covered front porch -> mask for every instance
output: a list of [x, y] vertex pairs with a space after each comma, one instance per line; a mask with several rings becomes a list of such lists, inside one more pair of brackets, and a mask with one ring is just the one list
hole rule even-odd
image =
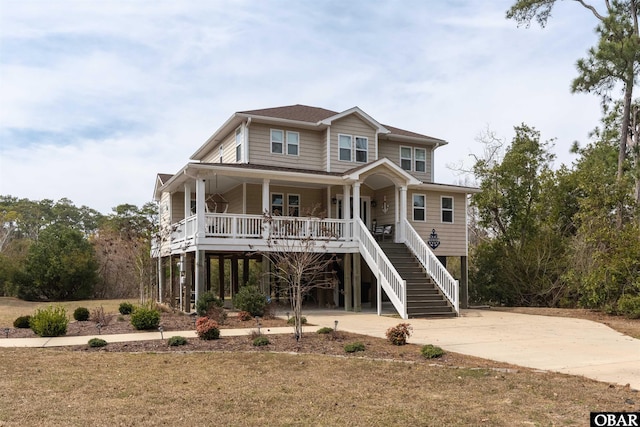
[[[248, 165], [189, 164], [182, 172], [159, 184], [157, 190], [161, 191], [160, 212], [164, 226], [154, 249], [159, 259], [159, 270], [168, 258], [179, 274], [181, 307], [188, 312], [191, 302], [207, 289], [207, 279], [212, 273], [207, 270], [208, 258], [222, 255], [237, 259], [274, 250], [268, 244], [269, 237], [291, 241], [309, 239], [323, 241], [317, 250], [349, 259], [344, 291], [354, 296], [343, 298], [346, 310], [360, 310], [363, 264], [371, 274], [371, 290], [375, 286], [375, 306], [381, 309], [383, 299], [389, 299], [403, 319], [408, 317], [406, 283], [379, 245], [378, 238], [402, 244], [410, 242], [426, 272], [441, 281], [451, 306], [458, 308], [457, 283], [439, 262], [407, 220], [407, 187], [421, 183], [385, 159], [372, 163], [345, 173], [304, 172], [282, 168], [265, 167], [255, 168]], [[391, 232], [375, 235], [376, 228], [381, 225]], [[167, 288], [167, 284], [159, 283], [160, 288]], [[161, 282], [166, 279], [164, 274], [160, 274]], [[193, 276], [193, 284], [186, 283]]]

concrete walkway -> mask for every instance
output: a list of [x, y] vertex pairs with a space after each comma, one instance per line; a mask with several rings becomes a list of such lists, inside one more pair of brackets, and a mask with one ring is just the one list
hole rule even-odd
[[626, 336], [600, 323], [580, 319], [520, 314], [486, 310], [462, 310], [462, 316], [457, 318], [429, 319], [411, 319], [407, 321], [397, 318], [372, 314], [355, 314], [342, 311], [315, 311], [306, 314], [308, 321], [314, 324], [333, 327], [334, 321], [338, 319], [338, 329], [383, 338], [387, 328], [402, 322], [411, 323], [414, 332], [408, 342], [418, 344], [433, 344], [454, 352], [526, 367], [583, 376], [600, 381], [628, 385], [635, 389], [640, 389], [640, 340]]
[[[624, 385], [629, 384], [635, 389], [640, 389], [640, 341], [621, 334], [602, 324], [582, 319], [527, 315], [486, 310], [462, 310], [462, 317], [441, 319], [409, 319], [414, 331], [409, 342], [417, 344], [435, 344], [446, 350], [526, 367], [583, 376], [600, 381]], [[404, 321], [398, 318], [367, 313], [354, 313], [337, 310], [304, 311], [309, 323], [317, 326], [305, 328], [310, 333], [324, 326], [333, 328], [336, 319], [340, 330], [383, 338], [387, 328]], [[85, 345], [91, 336], [65, 336], [53, 338], [0, 338], [0, 347], [44, 347], [78, 345]], [[160, 331], [128, 334], [98, 336], [109, 342], [139, 341], [160, 339]], [[254, 329], [221, 329], [221, 336], [248, 335]], [[167, 331], [163, 333], [165, 339], [175, 335], [195, 338], [195, 331]], [[266, 334], [292, 333], [292, 327], [261, 329]]]

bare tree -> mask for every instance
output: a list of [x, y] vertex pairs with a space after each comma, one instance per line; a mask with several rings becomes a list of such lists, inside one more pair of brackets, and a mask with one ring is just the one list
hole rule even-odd
[[261, 253], [272, 263], [270, 276], [285, 286], [281, 291], [286, 292], [291, 304], [293, 316], [295, 320], [294, 333], [298, 341], [302, 336], [302, 299], [314, 289], [327, 289], [334, 288], [338, 282], [337, 273], [331, 268], [336, 259], [329, 251], [329, 242], [336, 239], [339, 233], [334, 227], [324, 226], [320, 216], [314, 215], [315, 209], [308, 216], [297, 218], [273, 216], [267, 213], [264, 214], [263, 223], [267, 232], [265, 238], [269, 249]]

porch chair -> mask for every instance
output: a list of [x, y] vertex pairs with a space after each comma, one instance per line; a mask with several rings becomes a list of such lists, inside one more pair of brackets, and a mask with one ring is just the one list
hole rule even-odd
[[374, 227], [373, 234], [374, 238], [379, 241], [380, 240], [385, 241], [386, 236], [387, 237], [393, 237], [393, 225], [389, 224], [385, 224], [387, 225], [378, 225]]

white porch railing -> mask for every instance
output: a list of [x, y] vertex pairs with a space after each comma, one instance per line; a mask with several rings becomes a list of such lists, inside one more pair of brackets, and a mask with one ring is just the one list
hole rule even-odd
[[[296, 239], [308, 237], [315, 237], [320, 239], [347, 240], [351, 235], [347, 226], [348, 221], [339, 219], [323, 219], [307, 217], [273, 217], [269, 224], [271, 228], [270, 232], [273, 237]], [[265, 222], [262, 215], [227, 214], [205, 214], [205, 237], [217, 238], [254, 239], [263, 237]], [[195, 237], [197, 229], [196, 215], [187, 218], [175, 224], [171, 239], [173, 245], [178, 244]]]
[[455, 280], [433, 253], [421, 237], [405, 218], [401, 223], [403, 228], [402, 235], [407, 246], [411, 250], [445, 296], [453, 306], [457, 315], [459, 315], [459, 282]]
[[381, 296], [380, 287], [384, 290], [392, 303], [402, 318], [407, 320], [408, 316], [407, 312], [406, 283], [402, 278], [378, 244], [363, 222], [359, 218], [354, 221], [355, 238], [359, 241], [360, 252], [372, 271], [376, 275], [379, 288], [377, 295], [377, 299], [378, 315], [381, 315]]

